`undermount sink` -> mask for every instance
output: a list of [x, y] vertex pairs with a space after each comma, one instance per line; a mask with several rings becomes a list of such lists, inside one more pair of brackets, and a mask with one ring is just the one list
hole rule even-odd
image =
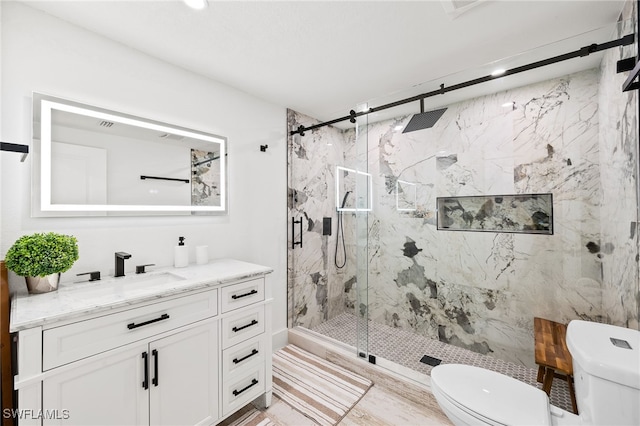
[[101, 281], [101, 285], [120, 285], [124, 288], [139, 289], [139, 288], [150, 287], [157, 285], [167, 284], [186, 279], [170, 272], [151, 272], [149, 273], [130, 275], [122, 277], [115, 277]]

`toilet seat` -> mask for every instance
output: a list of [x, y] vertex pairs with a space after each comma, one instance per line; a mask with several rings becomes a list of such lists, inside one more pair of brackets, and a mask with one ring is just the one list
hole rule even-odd
[[494, 425], [538, 425], [543, 426], [551, 424], [549, 400], [545, 392], [533, 386], [499, 373], [472, 366], [457, 364], [442, 364], [431, 370], [431, 382], [436, 398], [440, 397], [439, 403], [444, 402], [449, 410], [457, 410], [461, 417], [470, 417], [485, 424]]

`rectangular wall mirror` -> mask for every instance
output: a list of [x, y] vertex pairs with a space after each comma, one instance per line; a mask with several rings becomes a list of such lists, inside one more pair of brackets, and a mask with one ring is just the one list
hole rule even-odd
[[172, 215], [227, 214], [226, 138], [219, 136], [42, 94], [34, 93], [33, 100], [32, 216]]

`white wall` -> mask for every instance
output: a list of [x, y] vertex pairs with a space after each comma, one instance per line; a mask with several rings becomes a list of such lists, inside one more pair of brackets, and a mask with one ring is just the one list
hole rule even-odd
[[[179, 236], [185, 236], [193, 261], [196, 245], [208, 245], [211, 258], [230, 257], [270, 266], [276, 271], [268, 277], [274, 299], [274, 330], [282, 333], [286, 327], [286, 110], [229, 87], [153, 58], [24, 5], [13, 2], [0, 2], [1, 18], [1, 140], [31, 145], [31, 92], [36, 91], [228, 137], [229, 193], [229, 215], [220, 217], [188, 217], [30, 218], [30, 160], [20, 164], [19, 155], [7, 153], [1, 154], [1, 183], [0, 258], [20, 235], [33, 232], [56, 231], [75, 235], [79, 242], [80, 258], [71, 270], [63, 275], [63, 281], [74, 281], [76, 273], [99, 270], [105, 275], [113, 275], [114, 251], [125, 251], [132, 254], [125, 267], [128, 273], [138, 264], [149, 263], [167, 267], [173, 263], [173, 248]], [[11, 286], [23, 285], [22, 278], [11, 275]], [[265, 154], [258, 149], [261, 143], [270, 146]]]
[[[105, 197], [98, 204], [103, 203], [129, 205], [133, 204], [150, 205], [172, 205], [176, 204], [187, 205], [191, 204], [191, 183], [152, 180], [142, 180], [139, 176], [146, 175], [185, 179], [191, 179], [191, 146], [187, 145], [160, 142], [143, 137], [128, 137], [83, 130], [57, 127], [58, 135], [52, 141], [52, 156], [59, 155], [52, 163], [52, 203], [66, 204], [87, 203], [83, 197], [80, 201], [72, 201], [74, 196], [73, 191], [66, 190], [71, 186], [84, 187], [86, 181], [91, 181], [90, 177], [69, 184], [64, 180], [66, 160], [87, 159], [96, 160], [96, 166], [102, 166], [104, 175], [92, 175], [93, 180], [99, 181], [104, 184]], [[91, 154], [80, 154], [84, 151], [71, 151], [71, 149], [87, 149], [91, 147], [97, 149]], [[54, 190], [59, 196], [58, 200], [54, 195]], [[157, 192], [149, 192], [154, 187]], [[55, 163], [62, 159], [61, 165]]]

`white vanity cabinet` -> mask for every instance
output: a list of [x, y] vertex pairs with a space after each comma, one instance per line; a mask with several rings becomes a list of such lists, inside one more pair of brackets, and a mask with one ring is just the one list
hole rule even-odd
[[[42, 382], [42, 406], [53, 414], [42, 420], [43, 425], [81, 424], [105, 424], [138, 425], [149, 424], [149, 392], [140, 386], [143, 379], [140, 356], [146, 349], [146, 345], [133, 345], [122, 350], [116, 350], [104, 356], [96, 356], [73, 368], [46, 378]], [[32, 418], [29, 423], [39, 424]], [[24, 406], [21, 400], [19, 406]]]
[[218, 322], [214, 321], [164, 338], [149, 344], [149, 395], [150, 399], [149, 422], [152, 425], [164, 426], [185, 424], [190, 425], [213, 425], [219, 417], [218, 402], [218, 374], [219, 358], [217, 326]]
[[271, 371], [271, 340], [266, 318], [270, 317], [270, 306], [262, 303], [265, 297], [264, 280], [250, 280], [245, 282], [221, 287], [221, 304], [222, 318], [221, 322], [222, 368], [222, 415], [226, 417], [251, 401], [261, 394], [265, 394], [264, 405], [269, 406], [271, 401], [271, 392], [265, 393], [267, 389], [271, 389], [272, 382]]
[[[43, 425], [74, 425], [81, 426], [94, 424], [117, 425], [211, 425], [218, 419], [218, 347], [217, 290], [210, 290], [97, 318], [43, 330], [43, 366], [48, 367], [55, 360], [69, 358], [69, 354], [83, 353], [89, 357], [76, 360], [74, 356], [69, 364], [51, 366], [42, 382], [42, 407], [56, 414], [43, 420]], [[88, 349], [99, 351], [101, 346], [108, 350], [93, 355]], [[200, 320], [189, 324], [189, 320]]]
[[[185, 290], [136, 302], [129, 300], [125, 305], [98, 312], [85, 311], [66, 319], [54, 321], [50, 318], [41, 325], [21, 328], [18, 332], [18, 373], [15, 380], [21, 414], [20, 425], [88, 426], [93, 425], [214, 425], [257, 397], [262, 396], [262, 403], [268, 406], [271, 400], [271, 353], [270, 300], [265, 297], [265, 273], [244, 278], [224, 280], [220, 285], [185, 285]], [[187, 274], [185, 278], [201, 283]]]
[[42, 383], [43, 407], [58, 414], [51, 419], [43, 419], [43, 425], [90, 425], [94, 424], [115, 425], [211, 425], [218, 418], [217, 389], [217, 341], [215, 324], [210, 322], [142, 345], [134, 344], [102, 356], [93, 357], [79, 366], [46, 379]]

